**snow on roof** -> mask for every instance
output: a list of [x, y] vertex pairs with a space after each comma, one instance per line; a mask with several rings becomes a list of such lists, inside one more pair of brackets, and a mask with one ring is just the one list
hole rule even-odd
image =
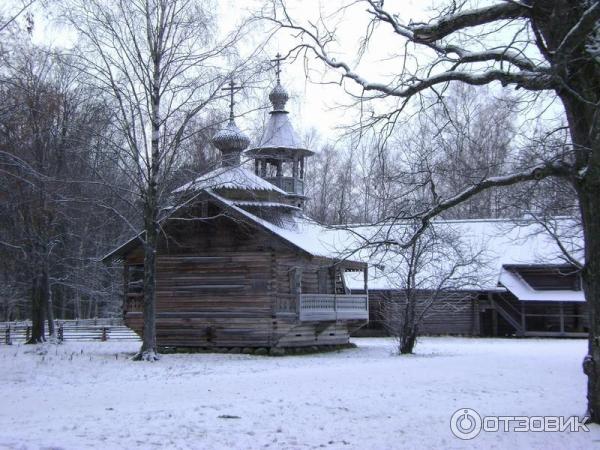
[[231, 167], [224, 166], [216, 169], [201, 176], [175, 190], [174, 193], [184, 192], [189, 190], [196, 191], [207, 189], [232, 189], [256, 191], [271, 191], [286, 195], [286, 192], [255, 174], [251, 171], [241, 166]]
[[237, 206], [236, 202], [225, 198], [210, 190], [206, 191], [220, 202], [226, 205], [233, 210], [304, 251], [312, 255], [333, 259], [342, 259], [354, 262], [365, 262], [360, 259], [349, 257], [346, 251], [348, 239], [348, 233], [344, 230], [336, 229], [323, 226], [303, 215], [291, 215], [287, 218], [285, 223], [280, 226], [263, 219]]
[[[481, 252], [482, 258], [475, 272], [476, 276], [472, 283], [463, 285], [461, 289], [497, 290], [503, 266], [516, 264], [537, 265], [564, 264], [565, 260], [555, 241], [538, 223], [498, 219], [491, 220], [435, 220], [432, 226], [439, 230], [449, 231], [465, 246], [473, 252]], [[372, 251], [360, 250], [361, 257], [370, 262], [369, 279], [369, 289], [398, 289], [402, 284], [397, 272], [398, 268], [402, 263], [400, 257], [389, 251]], [[375, 240], [384, 237], [389, 239], [395, 236], [406, 237], [406, 225], [398, 224], [391, 226], [370, 226], [356, 227], [363, 239]], [[346, 276], [347, 285], [352, 289], [363, 289], [363, 277], [349, 272]], [[563, 244], [570, 249], [582, 249], [582, 239], [579, 234]], [[574, 222], [571, 218], [555, 219], [561, 228], [566, 229], [573, 226]], [[432, 276], [425, 269], [422, 277]], [[576, 257], [581, 257], [578, 250], [574, 250]]]
[[282, 149], [295, 150], [303, 153], [312, 154], [313, 152], [305, 148], [302, 144], [290, 121], [286, 111], [273, 111], [269, 119], [262, 137], [258, 145], [246, 151], [251, 154], [259, 152], [262, 149]]
[[499, 278], [499, 282], [521, 301], [565, 301], [584, 302], [585, 298], [582, 290], [535, 290], [524, 280], [519, 275], [502, 267]]
[[266, 208], [280, 208], [298, 210], [302, 209], [298, 207], [287, 203], [276, 202], [256, 201], [237, 200], [233, 200], [233, 203], [238, 206], [244, 206]]

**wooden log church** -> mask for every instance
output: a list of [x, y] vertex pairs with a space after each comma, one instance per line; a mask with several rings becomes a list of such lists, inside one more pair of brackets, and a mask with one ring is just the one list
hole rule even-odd
[[[315, 223], [303, 214], [305, 198], [304, 174], [305, 160], [314, 153], [303, 146], [294, 130], [285, 107], [289, 96], [280, 81], [278, 68], [276, 85], [269, 96], [273, 109], [259, 145], [247, 150], [250, 141], [235, 125], [233, 106], [234, 84], [230, 83], [231, 97], [229, 123], [213, 137], [213, 143], [222, 154], [222, 166], [177, 189], [174, 193], [174, 204], [181, 205], [167, 210], [161, 223], [163, 232], [157, 255], [156, 321], [158, 349], [183, 348], [203, 348], [236, 351], [243, 348], [268, 350], [275, 354], [289, 347], [315, 347], [347, 344], [351, 333], [368, 322], [367, 264], [358, 260], [341, 259], [334, 247], [335, 233]], [[125, 285], [124, 322], [141, 336], [143, 328], [143, 247], [138, 235], [103, 258], [123, 261]], [[353, 296], [345, 284], [345, 271], [363, 272], [364, 291]], [[241, 156], [253, 162], [253, 170], [246, 168]]]

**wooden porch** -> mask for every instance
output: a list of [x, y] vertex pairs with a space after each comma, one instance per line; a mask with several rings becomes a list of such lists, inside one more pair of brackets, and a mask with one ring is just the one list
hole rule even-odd
[[513, 335], [523, 337], [571, 337], [582, 338], [588, 336], [587, 314], [585, 310], [585, 304], [557, 301], [546, 302], [534, 301], [519, 301], [508, 293], [489, 293], [486, 301], [479, 301], [480, 314], [489, 313], [490, 322], [487, 327], [488, 331], [482, 330], [481, 335], [497, 336], [502, 334], [501, 330], [500, 317], [504, 321], [504, 325], [514, 329]]
[[301, 294], [299, 305], [299, 321], [325, 321], [348, 320], [369, 320], [368, 295], [316, 294]]

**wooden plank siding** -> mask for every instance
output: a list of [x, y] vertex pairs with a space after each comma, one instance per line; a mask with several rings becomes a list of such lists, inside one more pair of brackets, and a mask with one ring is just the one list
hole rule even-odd
[[[298, 323], [298, 293], [319, 293], [318, 271], [333, 264], [328, 259], [309, 256], [276, 239], [270, 234], [227, 217], [222, 216], [211, 220], [173, 221], [168, 224], [168, 238], [162, 241], [157, 254], [156, 295], [156, 314], [157, 340], [159, 347], [276, 347], [341, 344], [348, 343], [350, 326], [353, 330], [358, 324], [338, 323]], [[124, 310], [125, 323], [141, 336], [143, 325], [141, 293], [132, 280], [132, 273], [139, 272], [143, 259], [142, 249], [138, 247], [125, 257], [125, 276], [130, 288]], [[333, 291], [334, 281], [332, 277], [327, 282], [327, 289]], [[216, 215], [214, 209], [209, 209], [209, 214]]]
[[[519, 301], [511, 292], [493, 293], [492, 298], [496, 303], [502, 301], [511, 306], [510, 310], [518, 312], [515, 316], [520, 322], [522, 328], [521, 332], [523, 336], [585, 337], [589, 330], [589, 324], [587, 306], [585, 302], [537, 301]], [[504, 327], [488, 323], [482, 330], [482, 335], [501, 335], [512, 334], [512, 330], [505, 331]], [[492, 305], [488, 305], [481, 309], [484, 314]]]
[[[477, 293], [469, 292], [448, 292], [431, 306], [425, 316], [420, 329], [421, 333], [427, 335], [479, 335], [478, 322]], [[387, 335], [382, 314], [382, 303], [391, 301], [405, 303], [405, 298], [402, 292], [398, 290], [369, 290], [369, 312], [370, 320], [368, 326], [360, 330], [360, 336], [368, 336]], [[422, 309], [418, 304], [417, 315], [421, 313]], [[424, 292], [424, 299], [428, 294]], [[363, 291], [354, 291], [358, 293]]]
[[[520, 301], [509, 292], [449, 292], [434, 304], [425, 316], [420, 332], [424, 335], [506, 336], [585, 337], [589, 329], [586, 304], [582, 302], [536, 301]], [[360, 330], [360, 336], [376, 336], [387, 335], [383, 322], [381, 303], [389, 301], [404, 301], [400, 290], [369, 290], [370, 321], [368, 326]], [[512, 313], [515, 321], [522, 324], [524, 330], [517, 330], [507, 322], [503, 314]]]

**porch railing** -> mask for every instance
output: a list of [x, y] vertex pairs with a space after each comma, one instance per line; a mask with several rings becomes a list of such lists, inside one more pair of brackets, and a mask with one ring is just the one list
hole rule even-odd
[[366, 295], [345, 295], [323, 294], [301, 294], [300, 298], [299, 317], [301, 321], [330, 320], [369, 320], [368, 298]]

